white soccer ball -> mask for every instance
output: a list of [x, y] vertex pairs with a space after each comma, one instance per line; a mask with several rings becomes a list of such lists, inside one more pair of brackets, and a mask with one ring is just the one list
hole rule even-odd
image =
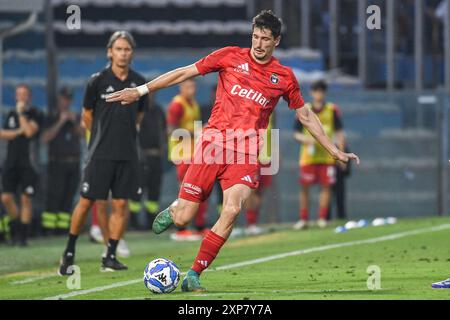
[[163, 258], [159, 258], [152, 261], [145, 267], [143, 280], [146, 287], [152, 292], [157, 294], [168, 293], [172, 292], [178, 286], [180, 278], [180, 273], [178, 268], [175, 263], [170, 260]]

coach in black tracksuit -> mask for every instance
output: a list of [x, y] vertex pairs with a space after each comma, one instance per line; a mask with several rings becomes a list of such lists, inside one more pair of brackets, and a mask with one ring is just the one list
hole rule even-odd
[[[144, 206], [147, 217], [148, 225], [150, 229], [155, 216], [159, 211], [159, 202], [163, 171], [163, 162], [167, 153], [167, 131], [165, 114], [161, 107], [154, 101], [154, 93], [148, 94], [149, 104], [145, 110], [145, 114], [140, 126], [140, 130], [138, 134], [140, 158], [140, 180], [143, 192], [142, 197], [147, 191], [147, 198], [144, 202]], [[141, 209], [141, 197], [136, 197], [129, 201], [131, 215], [130, 222], [135, 229], [139, 229], [137, 216]]]
[[[2, 130], [0, 130], [0, 138], [8, 141], [6, 160], [3, 167], [2, 186], [3, 184], [1, 199], [11, 220], [10, 224], [11, 244], [23, 246], [27, 246], [27, 235], [32, 216], [32, 198], [35, 194], [37, 181], [37, 174], [33, 164], [30, 147], [32, 139], [38, 133], [40, 120], [40, 114], [36, 108], [31, 105], [31, 90], [26, 84], [21, 84], [16, 87], [16, 108], [7, 114]], [[20, 214], [15, 201], [15, 197], [17, 192], [21, 193], [20, 202]]]
[[135, 43], [131, 35], [124, 31], [118, 31], [111, 36], [107, 46], [107, 53], [111, 63], [109, 67], [92, 76], [88, 83], [84, 98], [82, 120], [85, 127], [91, 131], [88, 154], [84, 165], [81, 183], [81, 197], [73, 212], [68, 242], [62, 258], [59, 271], [60, 275], [68, 275], [74, 273], [70, 266], [74, 264], [75, 247], [76, 239], [81, 231], [89, 211], [95, 200], [107, 200], [110, 190], [112, 194], [112, 211], [109, 221], [109, 236], [107, 253], [102, 259], [101, 271], [124, 270], [128, 268], [116, 259], [116, 251], [118, 242], [123, 235], [126, 224], [126, 212], [128, 205], [128, 200], [141, 191], [138, 180], [137, 126], [142, 118], [144, 109], [148, 104], [148, 98], [144, 97], [129, 105], [123, 105], [119, 102], [107, 103], [105, 99], [110, 93], [130, 87], [136, 87], [145, 83], [145, 79], [140, 75], [129, 68]]
[[63, 87], [59, 92], [57, 110], [47, 117], [45, 125], [46, 128], [42, 134], [41, 139], [44, 143], [48, 143], [48, 174], [47, 187], [46, 210], [42, 215], [42, 226], [47, 233], [54, 233], [59, 234], [64, 231], [67, 232], [69, 228], [73, 199], [79, 184], [80, 174], [80, 159], [81, 147], [80, 140], [84, 131], [80, 126], [80, 119], [75, 113], [70, 110], [73, 97], [73, 93], [71, 89], [67, 87]]

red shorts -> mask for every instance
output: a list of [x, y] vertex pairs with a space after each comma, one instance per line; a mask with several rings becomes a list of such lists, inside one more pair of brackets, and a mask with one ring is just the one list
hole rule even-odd
[[[190, 164], [185, 176], [179, 192], [179, 198], [199, 203], [205, 201], [209, 196], [213, 188], [216, 179], [218, 179], [223, 191], [237, 184], [241, 184], [246, 185], [253, 189], [258, 189], [258, 172], [259, 168], [257, 163], [252, 164], [247, 162], [243, 163], [228, 163], [219, 164], [215, 163], [195, 162]], [[194, 156], [196, 156], [210, 144], [207, 140], [197, 144]], [[240, 159], [245, 155], [234, 152], [235, 159]]]
[[181, 163], [176, 165], [176, 172], [179, 183], [181, 184], [189, 167], [190, 164], [186, 163]]
[[259, 185], [258, 190], [261, 191], [265, 188], [271, 187], [273, 175], [262, 175], [261, 172], [261, 168], [264, 167], [268, 167], [271, 165], [269, 164], [265, 165], [261, 164], [259, 166], [258, 175], [258, 179]]
[[315, 184], [319, 184], [325, 186], [333, 185], [336, 180], [336, 170], [334, 165], [312, 164], [314, 165], [308, 165], [300, 166], [300, 184], [306, 186]]

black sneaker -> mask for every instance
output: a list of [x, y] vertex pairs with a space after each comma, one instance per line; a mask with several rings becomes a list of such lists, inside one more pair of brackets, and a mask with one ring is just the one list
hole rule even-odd
[[14, 219], [9, 222], [9, 240], [8, 242], [10, 246], [16, 246], [18, 243], [19, 245], [20, 237], [19, 229], [20, 225], [20, 221], [18, 219]]
[[20, 248], [21, 247], [28, 247], [28, 241], [25, 239], [21, 239], [18, 244]]
[[74, 270], [71, 268], [69, 271], [69, 267], [73, 265], [74, 263], [74, 253], [65, 251], [60, 261], [60, 266], [58, 272], [59, 275], [62, 276], [72, 275], [74, 274]]
[[112, 272], [117, 271], [126, 270], [129, 268], [128, 267], [117, 260], [115, 256], [111, 255], [112, 256], [104, 257], [102, 259], [102, 265], [100, 271], [103, 272]]

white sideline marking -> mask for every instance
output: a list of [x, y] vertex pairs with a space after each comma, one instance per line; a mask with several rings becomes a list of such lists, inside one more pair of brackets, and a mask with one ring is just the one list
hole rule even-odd
[[[267, 262], [292, 256], [305, 254], [315, 252], [319, 252], [339, 248], [365, 244], [371, 244], [385, 241], [394, 240], [405, 237], [429, 232], [433, 232], [450, 229], [450, 224], [444, 224], [442, 225], [401, 232], [370, 239], [352, 241], [328, 245], [293, 251], [245, 261], [237, 263], [220, 266], [210, 271], [217, 271], [235, 268]], [[96, 287], [90, 289], [80, 290], [45, 298], [44, 300], [56, 300], [103, 291], [129, 285], [137, 283], [142, 281], [142, 279], [135, 279], [111, 284], [111, 285]]]
[[58, 276], [57, 274], [53, 273], [50, 273], [39, 276], [31, 277], [16, 281], [12, 281], [9, 283], [13, 285], [17, 285], [29, 283], [39, 280], [42, 280]]

